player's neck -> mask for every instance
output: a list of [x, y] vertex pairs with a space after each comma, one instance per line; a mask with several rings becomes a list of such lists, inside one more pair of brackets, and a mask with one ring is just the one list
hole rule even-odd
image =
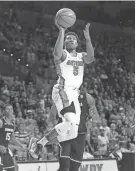
[[76, 55], [77, 53], [75, 49], [74, 50], [72, 49], [67, 49], [67, 51], [71, 54]]

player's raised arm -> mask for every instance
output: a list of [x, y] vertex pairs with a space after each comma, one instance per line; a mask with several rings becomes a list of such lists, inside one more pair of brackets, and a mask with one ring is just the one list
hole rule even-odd
[[60, 60], [63, 55], [63, 49], [64, 41], [65, 29], [58, 25], [56, 20], [55, 22], [56, 25], [59, 29], [59, 35], [56, 42], [54, 49], [53, 54], [55, 60]]
[[84, 58], [84, 62], [88, 64], [94, 61], [94, 48], [93, 48], [91, 40], [89, 30], [90, 26], [89, 22], [86, 26], [84, 32], [83, 30], [86, 41], [86, 53], [83, 53]]

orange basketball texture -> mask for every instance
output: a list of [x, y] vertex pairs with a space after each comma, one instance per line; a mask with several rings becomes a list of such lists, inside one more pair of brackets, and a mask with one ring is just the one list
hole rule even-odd
[[70, 10], [72, 9], [66, 8], [62, 8], [64, 9], [59, 10], [56, 15], [55, 20], [56, 20], [58, 25], [64, 28], [67, 28], [73, 26], [76, 20], [76, 16], [74, 12], [75, 11]]

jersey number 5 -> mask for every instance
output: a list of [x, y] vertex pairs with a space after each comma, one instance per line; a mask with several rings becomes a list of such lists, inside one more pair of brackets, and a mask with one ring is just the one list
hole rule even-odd
[[10, 141], [11, 137], [11, 133], [6, 133], [6, 140]]

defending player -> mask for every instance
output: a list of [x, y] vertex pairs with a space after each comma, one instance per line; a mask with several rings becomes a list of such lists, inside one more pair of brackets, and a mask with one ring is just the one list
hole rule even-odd
[[79, 168], [82, 162], [83, 155], [85, 143], [86, 138], [86, 134], [87, 130], [86, 125], [87, 117], [91, 117], [89, 115], [89, 108], [91, 108], [93, 112], [94, 115], [97, 115], [98, 119], [100, 119], [99, 118], [98, 114], [96, 110], [97, 110], [95, 106], [95, 102], [93, 98], [90, 94], [86, 93], [83, 91], [81, 91], [79, 98], [80, 105], [81, 107], [81, 111], [80, 122], [78, 132], [78, 136], [74, 139], [62, 142], [60, 144], [61, 147], [60, 148], [59, 166], [59, 170], [57, 171], [78, 171]]
[[3, 113], [4, 117], [1, 119], [0, 120], [0, 171], [3, 171], [3, 169], [9, 171], [15, 171], [15, 160], [13, 159], [13, 155], [9, 148], [8, 147], [10, 141], [11, 141], [18, 146], [19, 146], [24, 149], [23, 145], [22, 145], [15, 139], [14, 134], [14, 129], [15, 125], [14, 127], [13, 115], [13, 111], [12, 106], [8, 105], [7, 104], [4, 108], [4, 115]]
[[[56, 24], [60, 31], [59, 30], [59, 35], [55, 46], [53, 56], [54, 54], [54, 59], [57, 71], [59, 78], [57, 84], [53, 87], [52, 98], [57, 108], [58, 113], [59, 117], [61, 117], [63, 122], [55, 126], [53, 130], [50, 132], [48, 136], [42, 138], [37, 144], [40, 144], [44, 146], [46, 143], [54, 139], [55, 138], [60, 142], [65, 141], [76, 138], [78, 134], [78, 128], [80, 120], [80, 113], [81, 115], [80, 105], [78, 99], [79, 94], [78, 90], [81, 85], [83, 81], [84, 69], [84, 64], [88, 64], [94, 61], [94, 51], [89, 33], [89, 30], [90, 24], [87, 24], [84, 31], [84, 35], [86, 40], [86, 53], [77, 53], [76, 49], [78, 45], [78, 37], [75, 33], [71, 32], [70, 32], [65, 35], [65, 29], [57, 25], [57, 22]], [[34, 153], [35, 146], [32, 147], [34, 147], [30, 152], [31, 154]]]

